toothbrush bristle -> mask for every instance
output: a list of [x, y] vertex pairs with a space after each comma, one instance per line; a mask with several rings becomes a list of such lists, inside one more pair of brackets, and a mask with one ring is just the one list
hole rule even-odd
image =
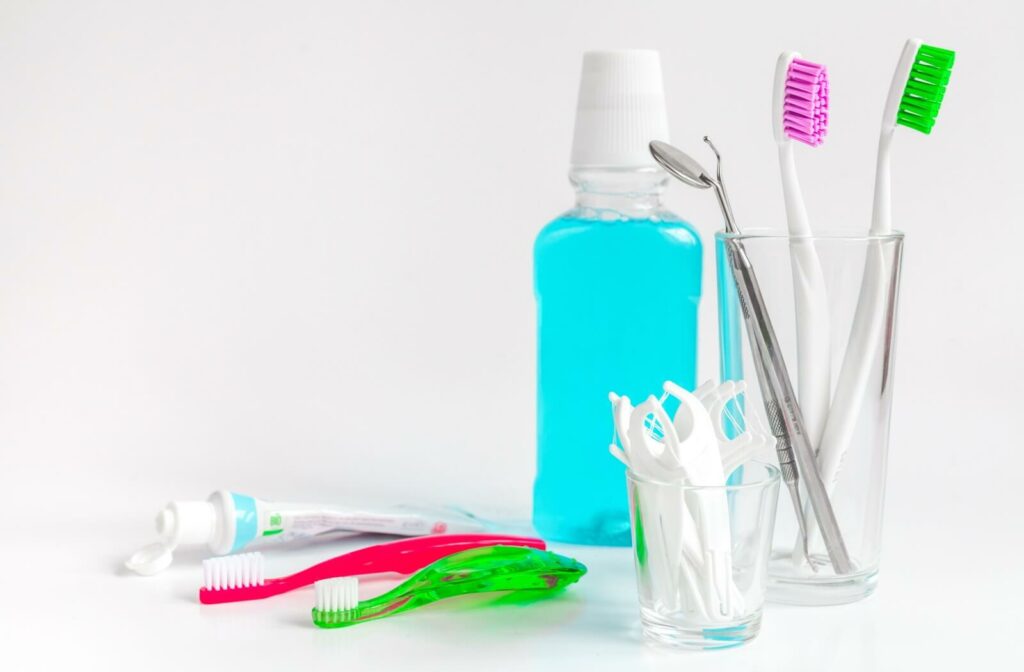
[[208, 559], [203, 561], [203, 585], [206, 590], [225, 590], [265, 585], [265, 571], [263, 553], [255, 552]]
[[315, 611], [320, 617], [325, 618], [332, 616], [343, 616], [348, 612], [356, 608], [359, 604], [358, 593], [359, 582], [357, 577], [339, 577], [318, 581], [314, 584], [315, 590]]
[[936, 120], [949, 80], [955, 57], [954, 51], [928, 45], [921, 45], [918, 49], [898, 109], [896, 123], [929, 135]]
[[783, 130], [788, 137], [805, 143], [812, 146], [816, 146], [822, 143], [827, 132], [829, 91], [827, 72], [825, 66], [794, 57], [789, 66], [785, 87], [783, 117]]

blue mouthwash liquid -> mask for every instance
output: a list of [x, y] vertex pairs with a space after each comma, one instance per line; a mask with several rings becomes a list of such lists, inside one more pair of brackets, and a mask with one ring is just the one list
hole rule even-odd
[[696, 382], [697, 352], [697, 310], [701, 292], [702, 246], [693, 227], [660, 207], [660, 194], [666, 180], [663, 172], [646, 169], [635, 171], [589, 171], [586, 176], [573, 175], [578, 191], [578, 207], [546, 225], [537, 237], [534, 250], [535, 292], [538, 312], [537, 473], [534, 490], [533, 523], [545, 539], [580, 544], [628, 546], [631, 542], [624, 467], [608, 453], [614, 430], [608, 392], [626, 395], [636, 405], [651, 394], [660, 395], [664, 381], [671, 380], [692, 391]]

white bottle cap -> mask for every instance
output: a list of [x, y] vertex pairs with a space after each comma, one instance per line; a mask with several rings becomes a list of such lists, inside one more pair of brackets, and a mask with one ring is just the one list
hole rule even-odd
[[574, 167], [617, 167], [628, 168], [658, 166], [647, 149], [651, 140], [669, 141], [668, 125], [659, 53], [652, 50], [589, 51], [584, 54], [578, 99], [571, 163]]

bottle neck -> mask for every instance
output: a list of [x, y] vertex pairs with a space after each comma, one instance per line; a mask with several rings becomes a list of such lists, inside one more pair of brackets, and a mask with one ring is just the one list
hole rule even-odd
[[659, 168], [574, 168], [570, 170], [569, 178], [576, 191], [576, 208], [594, 211], [595, 218], [608, 219], [617, 216], [632, 219], [650, 218], [662, 208], [662, 194], [668, 182], [668, 175]]

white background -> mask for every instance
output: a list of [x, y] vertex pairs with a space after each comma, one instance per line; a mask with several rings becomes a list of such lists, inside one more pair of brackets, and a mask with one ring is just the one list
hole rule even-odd
[[[212, 663], [279, 670], [306, 666], [540, 669], [570, 665], [755, 670], [944, 668], [1024, 662], [1018, 640], [1024, 545], [1019, 478], [1024, 456], [1018, 412], [1022, 378], [1022, 131], [1021, 11], [1015, 2], [698, 3], [676, 2], [176, 2], [1, 2], [0, 7], [0, 651], [4, 669], [117, 668], [199, 669]], [[200, 498], [221, 486], [280, 499], [453, 502], [522, 518], [528, 516], [534, 457], [534, 328], [530, 246], [538, 229], [573, 201], [566, 175], [581, 52], [589, 48], [648, 47], [661, 50], [674, 141], [697, 152], [700, 134], [711, 133], [727, 154], [737, 216], [750, 225], [779, 225], [782, 209], [768, 115], [771, 77], [777, 52], [789, 47], [828, 65], [832, 84], [832, 132], [823, 148], [799, 152], [805, 191], [817, 227], [867, 228], [878, 119], [896, 57], [911, 34], [958, 51], [952, 83], [932, 137], [899, 130], [894, 157], [895, 220], [907, 235], [884, 562], [879, 593], [863, 604], [822, 610], [769, 607], [760, 640], [728, 654], [665, 654], [640, 644], [628, 550], [568, 549], [591, 565], [591, 573], [566, 599], [518, 610], [441, 608], [346, 632], [312, 632], [303, 595], [211, 613], [194, 604], [195, 557], [155, 580], [124, 577], [116, 569], [127, 552], [152, 538], [151, 517], [168, 498]], [[721, 223], [712, 198], [673, 186], [667, 201], [708, 237]], [[716, 372], [712, 261], [708, 256], [701, 342], [702, 376]], [[316, 547], [272, 557], [272, 575], [338, 551]]]

